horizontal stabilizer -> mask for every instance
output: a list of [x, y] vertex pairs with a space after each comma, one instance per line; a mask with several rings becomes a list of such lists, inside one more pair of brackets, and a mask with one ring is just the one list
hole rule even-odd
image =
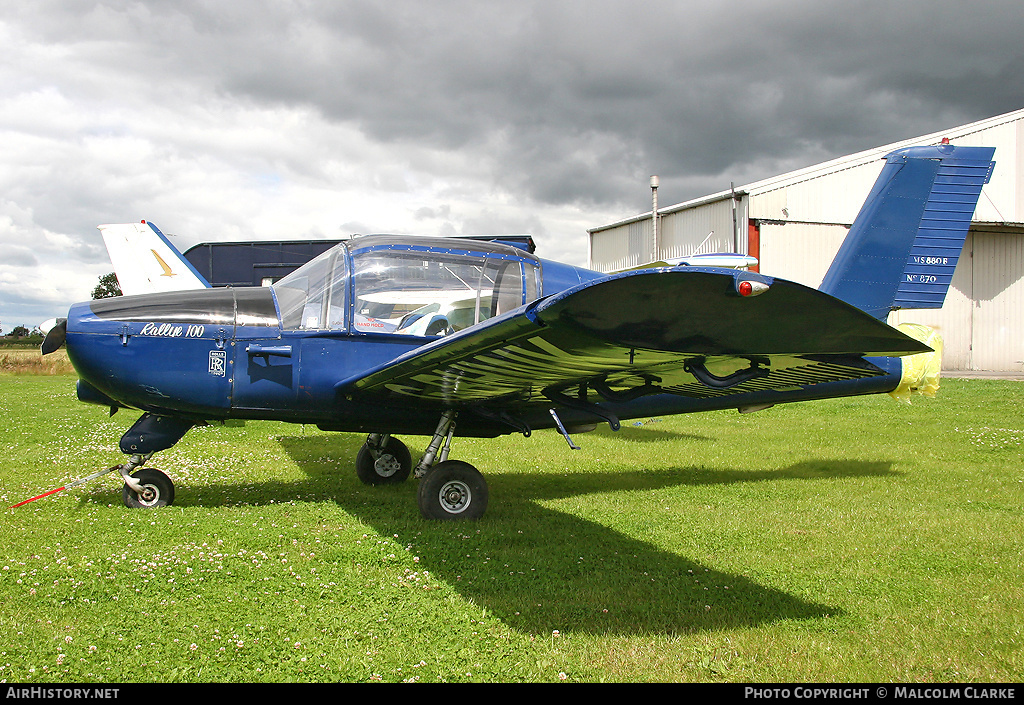
[[672, 265], [698, 266], [742, 269], [756, 266], [758, 262], [757, 258], [747, 255], [736, 253], [708, 253], [706, 254], [697, 254], [676, 258], [671, 258], [667, 261]]

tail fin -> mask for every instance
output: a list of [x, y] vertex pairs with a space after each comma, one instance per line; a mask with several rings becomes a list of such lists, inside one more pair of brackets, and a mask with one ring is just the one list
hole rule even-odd
[[943, 146], [913, 147], [888, 154], [884, 167], [822, 283], [820, 290], [847, 302], [880, 319], [885, 319], [891, 310], [899, 308], [941, 308], [953, 274], [983, 185], [989, 181], [992, 172], [994, 148]]
[[206, 288], [211, 286], [153, 224], [143, 221], [139, 223], [104, 225], [99, 226], [123, 294], [128, 295], [167, 291]]

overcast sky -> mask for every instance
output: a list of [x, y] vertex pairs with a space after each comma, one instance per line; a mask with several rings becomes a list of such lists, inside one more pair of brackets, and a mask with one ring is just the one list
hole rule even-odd
[[668, 205], [846, 154], [1024, 108], [1024, 4], [1020, 0], [679, 2], [380, 0], [369, 1], [171, 0], [139, 1], [34, 0], [3, 4], [0, 16], [0, 325], [4, 331], [65, 314], [71, 302], [88, 299], [99, 277], [112, 269], [96, 225], [147, 219], [157, 224], [181, 250], [202, 241], [336, 237], [379, 232], [437, 235], [531, 233], [543, 257], [585, 265], [587, 229], [650, 210], [649, 175], [660, 175], [659, 203]]

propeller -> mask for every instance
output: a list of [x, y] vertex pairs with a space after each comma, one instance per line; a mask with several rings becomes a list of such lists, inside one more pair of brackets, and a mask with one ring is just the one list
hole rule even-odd
[[63, 346], [66, 338], [67, 324], [67, 318], [62, 318], [58, 319], [52, 319], [42, 324], [39, 329], [46, 331], [45, 337], [41, 347], [41, 354], [44, 355], [54, 352]]

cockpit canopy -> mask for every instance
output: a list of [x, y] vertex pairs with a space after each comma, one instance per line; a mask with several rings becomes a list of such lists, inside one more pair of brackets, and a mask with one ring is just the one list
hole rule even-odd
[[331, 249], [273, 285], [285, 330], [325, 330], [434, 336], [452, 333], [535, 300], [540, 295], [540, 266], [537, 259], [525, 251], [499, 243], [397, 236], [372, 236], [353, 239]]

